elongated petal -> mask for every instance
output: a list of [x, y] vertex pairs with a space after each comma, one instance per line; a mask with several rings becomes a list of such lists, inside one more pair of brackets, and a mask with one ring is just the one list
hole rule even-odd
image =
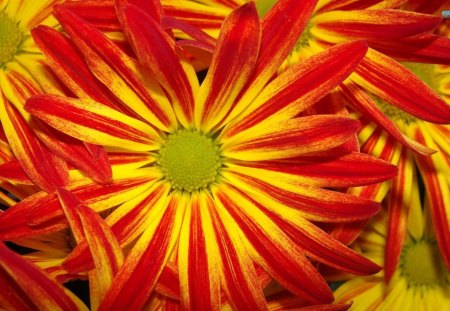
[[82, 1], [64, 1], [64, 7], [68, 9], [84, 19], [97, 28], [103, 30], [116, 31], [120, 30], [120, 25], [116, 13], [114, 5], [114, 1], [108, 0], [86, 0]]
[[398, 167], [399, 173], [396, 179], [394, 179], [389, 199], [388, 208], [388, 230], [386, 244], [384, 270], [385, 280], [389, 282], [396, 270], [403, 246], [403, 244], [407, 231], [408, 215], [410, 206], [412, 205], [411, 199], [412, 191], [417, 191], [418, 189], [411, 186], [417, 183], [416, 178], [414, 175], [414, 162], [412, 156], [403, 149]]
[[243, 112], [234, 115], [238, 121], [234, 124], [225, 128], [224, 137], [229, 137], [258, 124], [264, 120], [269, 119], [285, 120], [295, 116], [315, 103], [327, 94], [346, 78], [355, 68], [367, 51], [367, 45], [363, 42], [352, 42], [336, 46], [315, 55], [296, 65], [291, 67], [270, 83], [264, 89], [250, 105], [248, 99], [242, 98], [239, 104], [245, 105], [247, 109]]
[[25, 108], [34, 115], [62, 132], [87, 142], [95, 144], [128, 148], [131, 150], [140, 151], [150, 150], [156, 147], [159, 136], [157, 132], [150, 126], [136, 119], [127, 116], [113, 109], [92, 101], [74, 99], [52, 95], [41, 95], [30, 98], [26, 103]]
[[284, 174], [295, 175], [298, 181], [312, 186], [323, 187], [351, 187], [380, 182], [393, 177], [397, 174], [396, 167], [387, 162], [383, 161], [371, 156], [360, 153], [354, 152], [347, 155], [324, 162], [310, 163], [299, 163], [299, 159], [288, 160], [249, 162], [238, 162], [238, 165], [272, 171], [274, 177], [278, 175], [281, 178], [285, 178]]
[[[63, 6], [56, 6], [54, 14], [64, 27], [65, 31], [69, 33], [73, 41], [84, 57], [92, 73], [121, 100], [125, 103], [140, 116], [162, 130], [166, 130], [174, 126], [175, 120], [175, 116], [169, 102], [157, 85], [147, 78], [139, 76], [140, 70], [134, 60], [98, 30], [94, 28]], [[151, 86], [155, 91], [150, 94], [148, 86]]]
[[182, 124], [187, 124], [192, 123], [194, 107], [194, 90], [184, 69], [175, 47], [175, 41], [147, 14], [135, 6], [129, 5], [124, 8], [124, 20], [125, 28], [137, 55], [140, 61], [148, 67], [153, 75], [171, 96], [172, 99], [175, 104], [175, 109], [180, 119], [185, 120]]
[[249, 243], [249, 247], [254, 250], [252, 254], [257, 262], [282, 285], [290, 291], [312, 302], [317, 303], [323, 302], [327, 303], [333, 300], [332, 294], [326, 283], [308, 260], [300, 249], [269, 217], [265, 216], [259, 208], [257, 203], [247, 196], [234, 190], [229, 187], [221, 187], [220, 191], [214, 190], [215, 199], [219, 201], [218, 208], [224, 223], [229, 222], [236, 222], [246, 239]]
[[[55, 193], [47, 194], [42, 191], [23, 200], [0, 215], [0, 238], [4, 240], [37, 235], [56, 231], [67, 228], [68, 224], [64, 216], [63, 210]], [[87, 204], [99, 211], [115, 206], [132, 198], [147, 188], [154, 178], [150, 176], [141, 176], [116, 181], [110, 185], [102, 186], [87, 181], [71, 184], [67, 189], [71, 191], [83, 201]]]
[[227, 114], [235, 99], [253, 72], [254, 67], [257, 61], [260, 43], [261, 29], [257, 11], [254, 3], [250, 2], [233, 11], [225, 21], [222, 28], [208, 73], [201, 87], [198, 100], [196, 103], [196, 120], [197, 126], [201, 126], [206, 131], [208, 131], [220, 122]]
[[180, 281], [181, 299], [181, 304], [184, 310], [198, 310], [204, 308], [208, 310], [220, 310], [220, 286], [218, 253], [217, 244], [210, 213], [208, 206], [203, 206], [198, 195], [194, 194], [191, 198], [190, 203], [186, 209], [185, 219], [182, 226], [178, 245], [178, 264]]
[[425, 34], [421, 36], [415, 36], [411, 38], [400, 38], [394, 41], [387, 41], [387, 40], [372, 42], [368, 43], [371, 47], [384, 54], [399, 60], [413, 62], [441, 64], [450, 64], [450, 56], [448, 52], [450, 48], [450, 38], [445, 37], [432, 34]]
[[425, 155], [429, 155], [435, 152], [435, 151], [414, 141], [402, 133], [397, 127], [376, 105], [365, 92], [362, 91], [358, 86], [351, 82], [340, 85], [340, 88], [345, 96], [349, 101], [350, 105], [365, 116], [385, 130], [406, 147], [411, 149], [416, 152]]
[[84, 234], [82, 225], [77, 211], [79, 207], [83, 204], [78, 198], [69, 191], [63, 188], [59, 188], [57, 191], [59, 201], [66, 217], [76, 242], [77, 243], [81, 242], [84, 238]]
[[21, 311], [38, 310], [37, 308], [30, 298], [24, 291], [4, 269], [0, 267], [0, 284], [2, 284], [2, 289], [0, 292], [0, 306], [6, 310], [14, 310]]
[[326, 12], [319, 14], [312, 18], [311, 22], [318, 30], [311, 29], [312, 33], [320, 38], [326, 38], [329, 42], [331, 38], [336, 38], [333, 42], [337, 43], [350, 38], [354, 38], [374, 40], [383, 40], [399, 38], [416, 35], [432, 30], [441, 22], [441, 18], [437, 16], [421, 14], [399, 10], [364, 10], [338, 11]]
[[[25, 120], [20, 114], [8, 101], [0, 91], [0, 115], [3, 127], [9, 143], [17, 158], [28, 176], [37, 186], [46, 191], [51, 192], [56, 188], [65, 186], [68, 182], [68, 172], [66, 163], [52, 154], [39, 140], [27, 124]], [[41, 159], [47, 159], [44, 161]]]
[[114, 277], [123, 263], [123, 254], [115, 237], [112, 231], [100, 216], [90, 208], [84, 205], [80, 205], [77, 209], [85, 236], [94, 260], [95, 266], [94, 274], [99, 288], [95, 298], [97, 300], [95, 304], [97, 307], [111, 285]]
[[2, 242], [0, 245], [0, 267], [5, 270], [14, 281], [16, 281], [39, 310], [88, 310], [80, 300], [61, 285], [52, 279], [36, 266], [7, 248]]
[[355, 74], [351, 76], [351, 79], [364, 88], [389, 103], [421, 119], [435, 123], [450, 123], [450, 106], [442, 99], [419, 78], [403, 66], [392, 59], [374, 50], [370, 49], [367, 55], [356, 69]]
[[22, 184], [33, 185], [32, 181], [25, 172], [22, 167], [19, 161], [17, 160], [10, 160], [12, 161], [5, 162], [1, 164], [0, 165], [0, 179], [3, 180], [16, 183]]
[[152, 291], [155, 287], [160, 274], [170, 255], [174, 246], [180, 230], [187, 198], [172, 196], [166, 207], [162, 209], [162, 213], [147, 229], [139, 239], [133, 249], [129, 254], [120, 270], [113, 281], [113, 285], [107, 293], [98, 310], [125, 309], [138, 310], [144, 306]]
[[[366, 199], [337, 192], [313, 187], [304, 184], [292, 182], [270, 174], [264, 174], [264, 171], [250, 171], [244, 167], [232, 169], [237, 173], [231, 174], [225, 174], [226, 178], [240, 189], [252, 193], [259, 195], [264, 202], [266, 206], [276, 206], [281, 211], [287, 207], [292, 208], [300, 212], [305, 219], [316, 221], [335, 222], [346, 222], [370, 218], [379, 211], [379, 204]], [[277, 183], [277, 179], [282, 181]]]
[[223, 155], [227, 156], [234, 159], [255, 161], [264, 160], [270, 160], [284, 158], [289, 158], [329, 149], [341, 145], [350, 139], [354, 133], [355, 134], [359, 127], [359, 122], [346, 117], [321, 115], [298, 118], [276, 124], [270, 127], [270, 133], [261, 133], [257, 136], [253, 136], [252, 129], [243, 132], [235, 136], [229, 144], [224, 140], [223, 150]]

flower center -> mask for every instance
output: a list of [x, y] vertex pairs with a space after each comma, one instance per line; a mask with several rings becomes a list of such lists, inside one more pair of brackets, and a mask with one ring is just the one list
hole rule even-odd
[[401, 275], [406, 278], [410, 286], [421, 286], [442, 285], [448, 282], [448, 278], [449, 274], [443, 261], [436, 243], [428, 240], [421, 240], [419, 241], [410, 243], [403, 248], [400, 261]]
[[438, 90], [435, 77], [436, 77], [436, 74], [434, 70], [434, 65], [430, 64], [415, 63], [403, 62], [402, 65], [403, 65], [410, 70], [415, 74], [432, 89], [436, 91]]
[[18, 24], [8, 17], [4, 11], [0, 11], [0, 67], [1, 67], [12, 59], [17, 53], [20, 44], [23, 38], [23, 34], [18, 25]]
[[278, 0], [262, 0], [260, 1], [256, 1], [256, 6], [259, 16], [262, 17], [269, 11]]
[[173, 189], [183, 190], [190, 192], [206, 187], [216, 180], [219, 170], [222, 164], [219, 149], [212, 139], [196, 131], [182, 129], [174, 133], [169, 136], [159, 152], [159, 159], [158, 163], [162, 170], [166, 178], [171, 184]]

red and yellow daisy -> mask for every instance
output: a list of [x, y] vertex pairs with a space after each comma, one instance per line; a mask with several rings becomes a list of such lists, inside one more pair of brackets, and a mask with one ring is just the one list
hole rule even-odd
[[[377, 212], [378, 206], [374, 202], [323, 188], [353, 186], [382, 181], [396, 173], [393, 167], [371, 157], [349, 151], [348, 143], [358, 129], [358, 122], [343, 116], [330, 115], [296, 116], [325, 95], [349, 75], [365, 54], [367, 47], [362, 41], [337, 46], [311, 57], [272, 80], [280, 65], [295, 43], [315, 5], [315, 1], [282, 0], [270, 11], [261, 25], [254, 4], [247, 4], [234, 11], [225, 21], [208, 74], [200, 86], [191, 66], [179, 54], [174, 40], [159, 26], [160, 10], [145, 12], [133, 5], [125, 5], [121, 11], [125, 32], [130, 40], [138, 61], [128, 55], [100, 32], [63, 6], [54, 13], [70, 38], [48, 27], [40, 26], [32, 33], [59, 77], [79, 99], [50, 94], [34, 96], [26, 104], [27, 111], [62, 132], [88, 143], [107, 146], [111, 152], [128, 152], [118, 157], [124, 162], [151, 160], [143, 167], [129, 171], [119, 169], [111, 185], [75, 184], [67, 188], [97, 211], [123, 203], [105, 219], [121, 246], [135, 244], [115, 275], [103, 285], [104, 295], [99, 308], [142, 308], [160, 282], [175, 270], [178, 282], [168, 284], [164, 292], [178, 292], [182, 307], [217, 309], [220, 305], [222, 291], [233, 308], [262, 309], [266, 305], [255, 263], [290, 291], [313, 303], [327, 303], [333, 300], [332, 292], [309, 260], [318, 261], [342, 270], [358, 274], [373, 274], [378, 268], [319, 229], [313, 222], [345, 222], [365, 219]], [[80, 228], [70, 204], [73, 200], [61, 189], [58, 193], [62, 206], [53, 194], [37, 194], [7, 210], [0, 218], [2, 239], [69, 227]], [[90, 262], [74, 267], [74, 263], [89, 259], [86, 243], [81, 242], [65, 265], [68, 270], [84, 269]], [[114, 192], [121, 180], [125, 181], [121, 186], [135, 190], [131, 200], [120, 191]], [[140, 171], [140, 185], [135, 171]], [[82, 77], [90, 77], [92, 85]]]

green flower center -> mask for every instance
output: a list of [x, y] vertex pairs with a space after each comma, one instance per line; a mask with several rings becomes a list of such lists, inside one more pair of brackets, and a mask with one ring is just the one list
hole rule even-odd
[[23, 38], [23, 33], [18, 26], [18, 24], [8, 17], [4, 11], [0, 11], [0, 67], [2, 67], [8, 62], [17, 54], [18, 50]]
[[166, 179], [171, 183], [173, 189], [183, 190], [190, 192], [206, 187], [215, 181], [218, 175], [219, 170], [222, 164], [218, 146], [213, 140], [197, 131], [186, 130], [184, 129], [171, 134], [166, 140], [159, 152], [159, 159], [158, 163], [164, 174]]
[[278, 0], [258, 0], [260, 1], [256, 1], [256, 6], [259, 16], [262, 17], [269, 11]]
[[403, 248], [400, 261], [401, 275], [406, 278], [410, 286], [423, 286], [442, 285], [448, 283], [448, 272], [439, 252], [436, 242], [432, 242], [427, 240], [421, 240], [419, 241], [410, 243]]
[[436, 74], [434, 70], [434, 65], [432, 64], [413, 63], [403, 62], [402, 65], [403, 65], [410, 70], [415, 74], [432, 89], [436, 91], [438, 90], [436, 80]]

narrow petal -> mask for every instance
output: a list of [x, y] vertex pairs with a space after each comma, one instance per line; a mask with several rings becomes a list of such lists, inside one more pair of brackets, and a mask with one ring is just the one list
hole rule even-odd
[[162, 29], [160, 25], [147, 14], [136, 6], [129, 5], [124, 8], [124, 21], [125, 29], [130, 39], [134, 49], [140, 61], [149, 68], [152, 74], [170, 95], [175, 105], [175, 110], [178, 114], [179, 119], [184, 120], [183, 124], [189, 124], [193, 122], [194, 100], [194, 90], [185, 71], [175, 48], [175, 41]]
[[441, 22], [441, 18], [437, 16], [422, 14], [400, 10], [381, 9], [379, 10], [364, 10], [338, 11], [326, 12], [319, 14], [312, 18], [311, 23], [315, 26], [317, 30], [311, 29], [312, 34], [321, 39], [328, 41], [334, 37], [334, 43], [346, 41], [350, 38], [357, 39], [380, 40], [386, 40], [411, 36], [420, 34], [432, 30]]
[[263, 214], [259, 208], [257, 203], [247, 196], [238, 192], [230, 187], [221, 187], [220, 191], [215, 188], [214, 193], [215, 199], [221, 204], [218, 204], [219, 211], [224, 223], [229, 222], [236, 223], [239, 227], [248, 243], [248, 247], [252, 250], [252, 254], [256, 262], [272, 275], [280, 284], [290, 291], [314, 303], [330, 303], [333, 299], [332, 294], [326, 283], [301, 250], [270, 218]]
[[[56, 6], [54, 12], [55, 16], [63, 26], [65, 31], [69, 33], [73, 41], [79, 50], [83, 55], [92, 73], [109, 89], [121, 100], [125, 103], [140, 116], [162, 130], [167, 130], [175, 125], [175, 116], [168, 100], [162, 94], [162, 90], [158, 90], [156, 83], [152, 83], [147, 77], [145, 81], [139, 75], [140, 70], [136, 62], [98, 30], [94, 28], [83, 20], [62, 6]], [[151, 94], [149, 92], [149, 86], [156, 91]]]
[[98, 306], [103, 299], [107, 290], [110, 288], [114, 277], [123, 263], [123, 253], [112, 231], [100, 216], [90, 208], [84, 205], [80, 205], [77, 209], [85, 236], [94, 260], [95, 266], [94, 275], [99, 288], [95, 296], [96, 301], [94, 305], [92, 300], [91, 305]]
[[20, 184], [33, 185], [33, 182], [28, 176], [23, 169], [19, 161], [15, 159], [4, 163], [0, 164], [0, 179], [2, 180]]
[[[261, 133], [261, 129], [255, 128], [240, 133], [232, 138], [230, 142], [224, 140], [223, 151], [223, 155], [235, 159], [252, 161], [268, 160], [290, 158], [315, 152], [322, 151], [336, 147], [348, 141], [357, 131], [359, 127], [359, 122], [349, 118], [331, 115], [318, 115], [293, 119], [285, 122], [274, 124], [269, 127], [270, 133]], [[255, 135], [256, 131], [260, 135]]]
[[419, 78], [406, 68], [392, 59], [374, 50], [370, 49], [367, 55], [356, 69], [355, 74], [351, 76], [351, 79], [364, 88], [389, 103], [421, 119], [434, 123], [450, 123], [450, 106], [442, 99]]
[[351, 82], [341, 84], [340, 88], [352, 107], [358, 111], [385, 130], [404, 146], [418, 153], [425, 155], [429, 155], [435, 152], [435, 151], [414, 141], [402, 133], [397, 127], [376, 105], [365, 92], [361, 90], [358, 86]]
[[119, 31], [121, 30], [119, 22], [117, 18], [116, 11], [114, 5], [114, 1], [108, 0], [86, 0], [82, 1], [64, 1], [64, 7], [68, 9], [88, 22], [93, 25], [97, 28], [106, 31]]
[[296, 65], [291, 67], [276, 78], [262, 90], [254, 101], [249, 105], [250, 101], [246, 98], [241, 98], [238, 104], [243, 106], [246, 110], [235, 115], [236, 108], [232, 113], [237, 120], [233, 124], [226, 127], [222, 136], [229, 137], [258, 124], [264, 120], [271, 118], [276, 118], [283, 121], [296, 115], [311, 106], [325, 96], [345, 79], [357, 66], [367, 51], [367, 46], [364, 42], [358, 41], [335, 46], [315, 55]]
[[407, 230], [408, 217], [409, 209], [412, 204], [411, 200], [413, 191], [419, 190], [413, 186], [417, 181], [414, 175], [414, 161], [411, 154], [410, 156], [405, 149], [402, 152], [398, 167], [399, 172], [398, 176], [394, 179], [390, 194], [388, 206], [388, 230], [386, 242], [384, 269], [385, 280], [389, 283], [397, 268]]
[[250, 77], [257, 61], [260, 43], [261, 31], [261, 27], [254, 2], [249, 2], [232, 12], [224, 22], [213, 56], [212, 62], [207, 75], [201, 86], [198, 99], [196, 103], [196, 124], [204, 130], [208, 131], [218, 124], [229, 111], [235, 99]]
[[0, 245], [0, 266], [13, 278], [30, 298], [39, 310], [87, 310], [83, 303], [74, 295], [54, 280], [45, 274], [41, 269], [7, 248], [2, 242]]
[[159, 139], [159, 134], [150, 126], [139, 120], [127, 116], [117, 111], [93, 101], [74, 99], [52, 95], [41, 95], [30, 98], [24, 107], [31, 113], [55, 128], [66, 134], [90, 143], [101, 145], [121, 147], [135, 151], [144, 151], [156, 148], [157, 143]]
[[[68, 183], [69, 179], [67, 166], [65, 162], [54, 155], [41, 143], [33, 132], [29, 127], [24, 119], [16, 108], [12, 106], [0, 91], [0, 118], [7, 137], [12, 150], [28, 176], [34, 183], [42, 189], [49, 192], [53, 191], [58, 187], [63, 187]], [[47, 159], [44, 161], [41, 159]]]
[[113, 281], [113, 285], [107, 293], [98, 310], [124, 309], [137, 310], [143, 307], [150, 296], [157, 283], [157, 281], [171, 253], [179, 234], [186, 204], [187, 197], [182, 197], [172, 196], [167, 203], [167, 206], [163, 212], [146, 230], [137, 242], [130, 253]]
[[243, 191], [256, 194], [266, 206], [275, 206], [279, 211], [293, 209], [301, 213], [304, 218], [309, 220], [323, 222], [332, 222], [334, 223], [368, 219], [379, 211], [379, 204], [364, 198], [348, 195], [338, 192], [312, 187], [308, 185], [294, 182], [269, 174], [264, 174], [264, 171], [250, 171], [244, 167], [239, 168], [237, 167], [233, 169], [236, 173], [224, 175], [230, 182]]
[[83, 204], [78, 198], [69, 191], [63, 188], [58, 188], [57, 192], [60, 203], [69, 224], [72, 233], [76, 242], [77, 243], [81, 242], [84, 238], [84, 233], [83, 229], [82, 224], [77, 211], [79, 207]]
[[178, 265], [180, 281], [181, 301], [182, 308], [185, 310], [220, 310], [220, 286], [218, 252], [216, 239], [210, 213], [208, 206], [203, 205], [198, 194], [193, 194], [187, 207], [184, 221], [181, 229], [178, 246]]
[[393, 177], [398, 173], [396, 167], [389, 163], [374, 157], [364, 154], [356, 152], [351, 153], [325, 162], [307, 163], [301, 163], [298, 159], [288, 160], [249, 162], [250, 161], [236, 163], [242, 166], [272, 171], [274, 177], [285, 178], [285, 174], [290, 175], [295, 175], [295, 179], [311, 186], [320, 187], [337, 187], [341, 188], [358, 186], [380, 182]]
[[6, 310], [26, 311], [33, 310], [38, 310], [36, 306], [25, 292], [3, 268], [0, 268], [0, 284], [2, 284], [2, 289], [0, 292], [0, 306]]

